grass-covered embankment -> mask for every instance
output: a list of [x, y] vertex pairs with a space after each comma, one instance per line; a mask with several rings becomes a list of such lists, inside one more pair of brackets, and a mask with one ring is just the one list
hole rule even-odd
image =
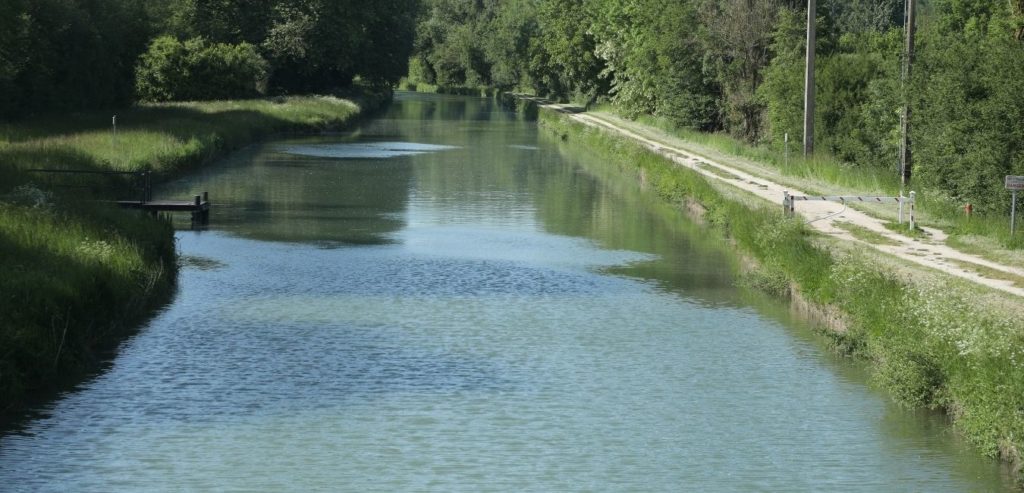
[[494, 97], [499, 95], [500, 91], [493, 87], [484, 85], [470, 86], [450, 86], [436, 85], [420, 81], [415, 81], [408, 78], [404, 78], [398, 83], [397, 90], [423, 93], [457, 95], [487, 97]]
[[1020, 300], [971, 286], [953, 278], [907, 265], [812, 233], [799, 219], [786, 218], [777, 204], [769, 204], [723, 185], [718, 186], [625, 138], [617, 137], [571, 121], [553, 111], [541, 111], [541, 124], [550, 132], [575, 145], [599, 152], [618, 162], [623, 173], [635, 175], [639, 183], [668, 202], [684, 209], [690, 201], [700, 203], [704, 222], [732, 240], [742, 252], [756, 260], [757, 269], [744, 275], [743, 282], [783, 296], [792, 294], [843, 320], [828, 332], [838, 349], [870, 362], [874, 380], [903, 405], [944, 410], [953, 418], [956, 428], [986, 454], [1019, 464], [1024, 446], [1024, 325], [1016, 315]]
[[123, 197], [128, 189], [127, 179], [89, 175], [61, 175], [27, 172], [32, 168], [90, 170], [153, 171], [158, 180], [211, 161], [235, 149], [272, 134], [338, 129], [385, 102], [390, 94], [377, 94], [350, 100], [331, 97], [293, 97], [257, 100], [142, 105], [116, 112], [118, 125], [116, 137], [111, 126], [111, 112], [48, 116], [0, 125], [0, 396], [0, 415], [18, 408], [25, 400], [77, 378], [94, 368], [103, 354], [170, 296], [175, 279], [176, 262], [172, 227], [167, 223], [136, 212], [119, 210], [102, 202]]
[[[648, 128], [654, 128], [686, 142], [691, 150], [718, 153], [731, 158], [732, 164], [742, 165], [744, 160], [756, 162], [760, 166], [773, 169], [778, 175], [773, 179], [811, 193], [832, 194], [897, 195], [901, 188], [899, 177], [894, 170], [872, 166], [852, 165], [820, 150], [810, 157], [803, 157], [800, 142], [790, 142], [789, 153], [763, 145], [753, 145], [723, 133], [707, 133], [679, 127], [662, 118], [642, 114], [636, 121]], [[914, 186], [918, 191], [917, 218], [922, 224], [939, 228], [950, 234], [952, 246], [985, 256], [995, 261], [1024, 266], [1024, 235], [1010, 235], [1008, 215], [991, 213], [968, 216], [964, 213], [965, 202], [954, 200], [946, 190]], [[596, 112], [608, 114], [617, 113], [609, 106], [602, 106]]]

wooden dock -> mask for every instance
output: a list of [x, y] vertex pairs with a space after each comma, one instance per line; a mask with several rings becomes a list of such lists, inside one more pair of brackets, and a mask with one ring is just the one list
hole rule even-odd
[[208, 193], [204, 191], [202, 195], [196, 195], [192, 201], [162, 200], [125, 200], [117, 201], [118, 205], [123, 208], [140, 209], [151, 213], [155, 215], [160, 212], [190, 212], [193, 222], [201, 224], [207, 224], [209, 220], [210, 205]]
[[[196, 195], [192, 201], [158, 200], [152, 200], [152, 171], [122, 171], [67, 169], [27, 169], [24, 171], [47, 174], [54, 176], [85, 176], [116, 177], [125, 176], [129, 177], [129, 195], [135, 195], [140, 200], [116, 200], [117, 204], [123, 208], [137, 209], [149, 212], [155, 216], [160, 212], [190, 212], [193, 223], [198, 224], [208, 224], [210, 207], [208, 192], [204, 192], [200, 195]], [[76, 186], [75, 188], [88, 188]]]

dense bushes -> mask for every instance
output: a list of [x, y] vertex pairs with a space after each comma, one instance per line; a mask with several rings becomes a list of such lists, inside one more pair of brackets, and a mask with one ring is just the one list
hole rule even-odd
[[136, 87], [140, 98], [151, 101], [173, 101], [207, 99], [225, 99], [235, 97], [254, 97], [265, 91], [267, 70], [267, 65], [253, 45], [244, 42], [236, 45], [206, 42], [203, 38], [195, 38], [182, 42], [170, 36], [161, 36], [154, 40], [147, 51], [140, 59], [136, 72]]
[[[780, 148], [787, 132], [796, 151], [803, 136], [803, 110], [806, 2], [802, 0], [545, 0], [490, 1], [427, 0], [419, 26], [412, 81], [443, 85], [488, 85], [583, 103], [607, 100], [626, 116], [654, 115], [677, 127], [727, 132], [752, 144]], [[945, 204], [944, 214], [952, 216], [968, 201], [981, 213], [1006, 214], [1010, 203], [1001, 183], [1004, 174], [1024, 174], [1024, 6], [1024, 0], [935, 0], [919, 2], [917, 57], [911, 81], [900, 81], [903, 44], [903, 0], [818, 0], [815, 149], [850, 165], [867, 169], [896, 184], [901, 111], [905, 103], [912, 106], [911, 148], [914, 158], [915, 188]]]
[[[172, 0], [148, 2], [143, 0], [0, 0], [0, 121], [48, 112], [64, 112], [125, 106], [135, 101], [137, 95], [153, 100], [240, 98], [257, 95], [256, 79], [266, 79], [260, 88], [276, 94], [321, 93], [347, 88], [355, 79], [386, 87], [407, 73], [419, 0], [216, 0]], [[135, 70], [144, 52], [142, 66]]]
[[67, 111], [126, 104], [132, 100], [133, 80], [132, 73], [135, 59], [144, 49], [151, 32], [141, 2], [130, 0], [80, 1], [48, 0], [0, 0], [0, 118], [24, 115], [47, 110]]
[[912, 94], [915, 113], [913, 136], [918, 179], [931, 189], [974, 204], [978, 212], [1009, 213], [1009, 193], [1003, 189], [1003, 177], [1008, 174], [1024, 175], [1024, 45], [1011, 36], [1012, 27], [1004, 22], [985, 23], [986, 15], [981, 14], [961, 29], [937, 29], [924, 33], [920, 60], [914, 86], [922, 89]]

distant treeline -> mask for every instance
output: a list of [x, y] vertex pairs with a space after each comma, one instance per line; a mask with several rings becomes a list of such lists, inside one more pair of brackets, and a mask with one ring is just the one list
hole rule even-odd
[[[530, 90], [539, 94], [580, 102], [609, 101], [627, 116], [649, 114], [666, 118], [677, 126], [709, 131], [726, 131], [750, 142], [781, 148], [786, 132], [796, 153], [802, 138], [806, 0], [425, 0], [410, 75], [411, 79], [444, 86], [481, 85]], [[912, 79], [904, 85], [900, 79], [904, 33], [904, 0], [818, 0], [816, 148], [854, 165], [876, 167], [897, 176], [901, 105], [909, 101], [914, 112], [912, 132], [916, 185], [945, 196], [951, 205], [970, 200], [978, 211], [1000, 213], [1009, 208], [1002, 184], [1004, 174], [1024, 174], [1024, 0], [918, 0], [917, 54]]]
[[348, 86], [356, 76], [370, 84], [392, 84], [405, 74], [414, 36], [417, 0], [0, 0], [0, 119], [54, 111], [69, 111], [125, 105], [139, 99], [160, 101], [249, 97], [263, 94], [306, 93]]

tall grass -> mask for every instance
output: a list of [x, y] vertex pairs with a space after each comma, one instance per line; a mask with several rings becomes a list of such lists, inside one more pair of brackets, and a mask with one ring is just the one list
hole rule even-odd
[[76, 375], [95, 364], [96, 350], [116, 335], [124, 333], [170, 292], [176, 267], [171, 227], [165, 222], [47, 193], [37, 188], [22, 186], [2, 197], [0, 204], [0, 280], [0, 392], [5, 408], [18, 402], [26, 393], [65, 376]]
[[325, 96], [277, 98], [268, 100], [230, 101], [142, 105], [118, 111], [116, 136], [111, 124], [112, 112], [46, 116], [0, 126], [0, 368], [0, 413], [14, 409], [30, 395], [54, 386], [55, 382], [74, 378], [95, 364], [99, 350], [129, 331], [171, 292], [175, 278], [176, 264], [172, 226], [137, 212], [118, 210], [105, 205], [130, 184], [125, 177], [109, 176], [40, 174], [26, 171], [33, 168], [47, 168], [104, 171], [154, 171], [160, 179], [199, 165], [270, 134], [338, 128], [380, 105], [389, 95], [377, 93], [355, 101]]
[[[839, 189], [858, 194], [898, 195], [901, 188], [894, 161], [891, 166], [869, 166], [850, 164], [820, 150], [810, 157], [804, 158], [800, 142], [790, 142], [789, 153], [762, 145], [753, 145], [725, 134], [701, 132], [676, 126], [664, 118], [644, 115], [635, 119], [638, 123], [661, 130], [667, 134], [688, 142], [714, 150], [726, 155], [742, 158], [774, 169], [784, 177], [799, 179], [808, 192], [816, 193]], [[918, 211], [921, 222], [943, 228], [952, 236], [980, 236], [992, 239], [1001, 248], [1024, 249], [1024, 235], [1009, 235], [1009, 218], [1005, 216], [975, 216], [968, 218], [963, 211], [964, 204], [951, 198], [940, 190], [924, 189], [918, 191]], [[614, 113], [614, 109], [608, 106], [597, 107], [598, 112]]]
[[397, 85], [398, 90], [425, 93], [489, 97], [500, 95], [500, 91], [493, 87], [484, 85], [446, 86], [436, 85], [420, 81], [414, 81], [407, 78], [402, 78]]
[[623, 173], [630, 174], [668, 203], [680, 206], [687, 200], [696, 200], [705, 208], [705, 222], [731, 239], [743, 251], [757, 259], [759, 268], [750, 284], [778, 292], [794, 292], [818, 306], [839, 308], [848, 320], [844, 330], [829, 332], [839, 349], [871, 362], [875, 381], [903, 405], [945, 410], [952, 416], [957, 428], [984, 453], [1020, 464], [1024, 441], [1024, 325], [1018, 317], [1019, 301], [994, 292], [983, 295], [954, 278], [881, 261], [870, 253], [846, 249], [812, 234], [801, 221], [785, 217], [776, 206], [731, 197], [712, 186], [699, 175], [629, 141], [568, 120], [546, 110], [540, 116], [544, 127], [564, 140], [604, 154], [618, 162]]
[[[669, 135], [713, 149], [728, 155], [744, 158], [759, 164], [767, 165], [776, 170], [784, 176], [794, 177], [840, 187], [856, 193], [881, 193], [895, 195], [900, 191], [900, 183], [895, 171], [888, 172], [880, 168], [859, 166], [844, 162], [825, 152], [819, 151], [808, 157], [803, 156], [800, 142], [790, 142], [789, 152], [760, 145], [753, 145], [726, 134], [702, 132], [687, 128], [677, 126], [664, 118], [647, 115], [643, 115], [635, 119], [638, 123], [661, 130]], [[612, 112], [611, 108], [602, 106], [601, 111]]]
[[94, 168], [129, 171], [146, 170], [167, 172], [202, 162], [271, 134], [316, 129], [327, 129], [345, 124], [362, 111], [361, 106], [349, 100], [325, 97], [292, 97], [263, 100], [190, 103], [145, 104], [117, 112], [116, 134], [112, 122], [112, 112], [43, 117], [0, 127], [0, 165], [22, 168], [90, 166]]

